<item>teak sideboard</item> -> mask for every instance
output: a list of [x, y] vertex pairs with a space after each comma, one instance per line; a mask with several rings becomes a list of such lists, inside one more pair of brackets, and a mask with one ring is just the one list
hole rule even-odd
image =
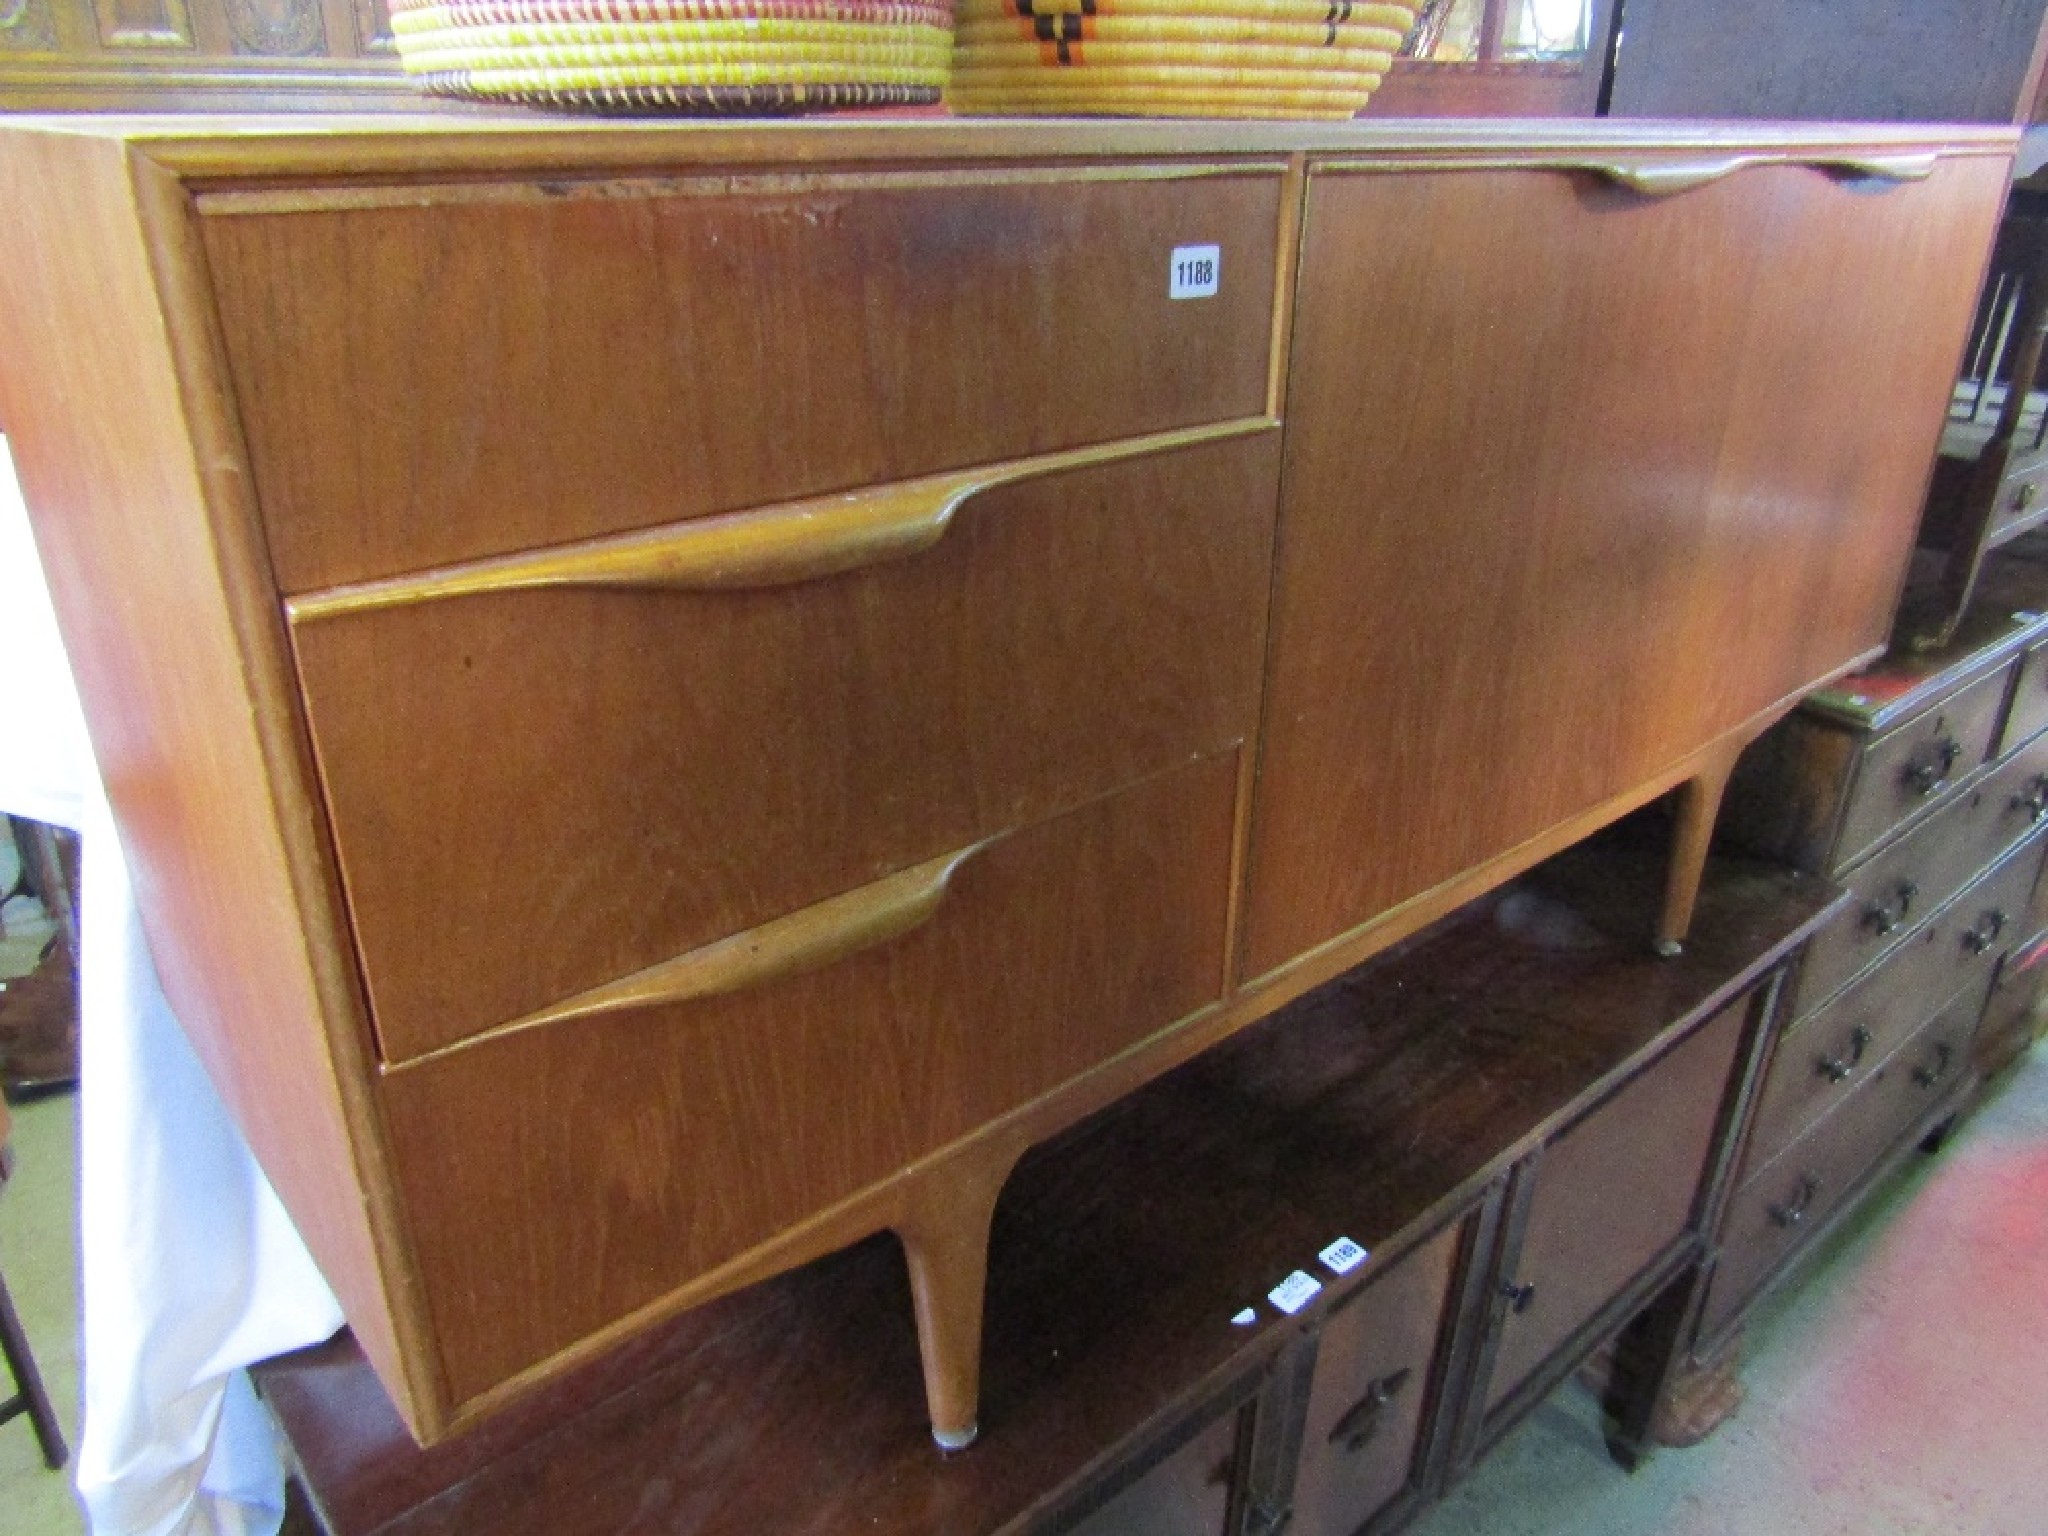
[[415, 1435], [431, 1441], [655, 1319], [887, 1228], [907, 1252], [934, 1435], [953, 1446], [974, 1435], [988, 1226], [997, 1193], [1022, 1150], [1646, 801], [1679, 791], [1667, 896], [1644, 941], [1682, 938], [1721, 788], [1740, 748], [1808, 691], [1882, 648], [2009, 171], [2010, 131], [1684, 126], [1032, 124], [586, 125], [520, 120], [18, 123], [0, 133], [0, 194], [16, 230], [0, 279], [0, 402], [165, 987]]

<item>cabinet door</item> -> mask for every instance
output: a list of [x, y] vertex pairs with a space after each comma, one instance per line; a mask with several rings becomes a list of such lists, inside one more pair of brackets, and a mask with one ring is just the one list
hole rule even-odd
[[1915, 183], [1874, 183], [1795, 164], [1751, 167], [1668, 197], [1647, 197], [1571, 167], [1315, 170], [1307, 204], [1290, 377], [1271, 673], [1250, 882], [1248, 971], [1255, 976], [1576, 819], [1616, 812], [1643, 783], [1883, 644], [2006, 173], [1997, 158], [1952, 158]]
[[1737, 1000], [1545, 1148], [1520, 1181], [1524, 1208], [1519, 1249], [1507, 1262], [1499, 1298], [1498, 1341], [1484, 1400], [1489, 1415], [1677, 1241], [1690, 1223], [1749, 1005], [1748, 997]]
[[1466, 1222], [1448, 1228], [1401, 1261], [1330, 1317], [1320, 1338], [1294, 1498], [1294, 1530], [1301, 1536], [1348, 1536], [1412, 1485], [1421, 1444], [1446, 1299]]
[[1240, 1461], [1240, 1411], [1217, 1419], [1094, 1512], [1067, 1529], [1067, 1536], [1223, 1536], [1229, 1516], [1231, 1492]]

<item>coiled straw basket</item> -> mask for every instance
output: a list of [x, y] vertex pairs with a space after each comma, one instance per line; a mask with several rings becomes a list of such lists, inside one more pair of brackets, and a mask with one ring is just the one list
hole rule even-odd
[[968, 114], [1102, 114], [1158, 116], [1347, 117], [1357, 113], [1378, 85], [1414, 21], [1417, 3], [1362, 4], [1325, 0], [958, 0], [952, 77], [945, 98], [956, 111]]
[[404, 70], [428, 91], [477, 99], [622, 112], [771, 114], [835, 108], [936, 102], [945, 80], [952, 46], [952, 0], [392, 0], [393, 28]]

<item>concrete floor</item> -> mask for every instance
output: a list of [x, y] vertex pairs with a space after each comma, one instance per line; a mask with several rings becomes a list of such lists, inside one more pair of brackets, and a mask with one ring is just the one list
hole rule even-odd
[[[2048, 1044], [2015, 1069], [1943, 1153], [1894, 1178], [1749, 1325], [1743, 1409], [1700, 1448], [1662, 1452], [1632, 1478], [1605, 1457], [1592, 1400], [1573, 1384], [1561, 1389], [1419, 1527], [1422, 1536], [2048, 1536], [2048, 1156]], [[0, 1204], [0, 1260], [74, 1444], [77, 1421], [74, 1101], [66, 1096], [20, 1107], [14, 1132], [20, 1167]], [[84, 1527], [65, 1475], [43, 1470], [26, 1423], [0, 1424], [0, 1531], [9, 1536], [79, 1536]]]

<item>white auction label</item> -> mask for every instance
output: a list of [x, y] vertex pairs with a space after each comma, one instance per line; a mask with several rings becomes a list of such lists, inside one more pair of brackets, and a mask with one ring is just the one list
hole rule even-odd
[[1297, 1314], [1322, 1288], [1320, 1282], [1304, 1272], [1297, 1270], [1269, 1293], [1269, 1299], [1276, 1308], [1289, 1315]]
[[1347, 1237], [1341, 1237], [1319, 1252], [1318, 1256], [1322, 1263], [1337, 1275], [1343, 1275], [1355, 1268], [1369, 1257], [1368, 1251]]
[[1217, 295], [1220, 285], [1220, 245], [1177, 246], [1172, 250], [1169, 269], [1169, 298], [1173, 300], [1202, 298]]

